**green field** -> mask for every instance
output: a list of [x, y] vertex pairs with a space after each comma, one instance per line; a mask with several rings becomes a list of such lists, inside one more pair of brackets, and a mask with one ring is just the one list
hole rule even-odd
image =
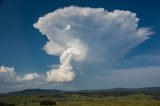
[[0, 102], [8, 103], [9, 104], [14, 103], [15, 105], [16, 106], [40, 106], [40, 102], [42, 101], [51, 100], [49, 101], [54, 101], [56, 102], [56, 106], [160, 106], [160, 94], [156, 94], [136, 93], [131, 93], [127, 94], [119, 93], [115, 94], [109, 93], [88, 93], [74, 94], [64, 93], [66, 94], [40, 95], [6, 95], [0, 96]]

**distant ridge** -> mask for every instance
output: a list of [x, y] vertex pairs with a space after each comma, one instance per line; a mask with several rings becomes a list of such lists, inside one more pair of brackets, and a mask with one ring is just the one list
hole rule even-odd
[[4, 94], [11, 95], [32, 95], [45, 94], [52, 94], [61, 93], [64, 91], [53, 89], [26, 89], [21, 91], [17, 91], [6, 93]]
[[20, 91], [16, 91], [3, 94], [4, 95], [41, 95], [45, 94], [49, 95], [53, 94], [68, 93], [108, 93], [113, 92], [111, 93], [118, 92], [139, 92], [154, 93], [160, 93], [160, 87], [147, 87], [143, 88], [115, 88], [111, 89], [95, 90], [79, 90], [67, 91], [63, 90], [49, 89], [28, 89]]

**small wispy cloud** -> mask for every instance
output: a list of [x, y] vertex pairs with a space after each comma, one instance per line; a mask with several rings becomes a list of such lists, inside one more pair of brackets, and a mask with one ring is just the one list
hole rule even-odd
[[144, 87], [151, 86], [149, 87], [158, 86], [160, 84], [159, 79], [158, 81], [160, 74], [160, 66], [148, 66], [143, 67], [138, 67], [119, 69], [115, 69], [111, 71], [110, 70], [110, 75], [104, 74], [100, 76], [102, 77], [97, 78], [97, 80], [101, 80], [106, 81], [107, 84], [111, 83], [113, 84], [112, 87], [121, 87], [119, 86], [128, 87]]
[[124, 63], [129, 66], [133, 66], [131, 67], [136, 66], [147, 66], [160, 65], [160, 55], [158, 54], [145, 54], [141, 55], [135, 56], [132, 58], [127, 60], [126, 59]]

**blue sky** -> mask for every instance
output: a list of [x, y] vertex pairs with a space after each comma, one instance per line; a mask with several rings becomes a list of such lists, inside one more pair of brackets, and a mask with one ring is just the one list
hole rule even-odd
[[[116, 87], [132, 87], [155, 86], [159, 86], [159, 80], [157, 75], [160, 75], [159, 67], [160, 61], [160, 46], [160, 13], [158, 12], [160, 9], [160, 0], [146, 0], [148, 1], [140, 0], [124, 0], [120, 1], [114, 0], [44, 0], [0, 0], [0, 50], [0, 65], [6, 67], [13, 67], [16, 72], [19, 76], [34, 72], [36, 73], [43, 74], [50, 69], [51, 65], [59, 64], [59, 59], [60, 55], [49, 54], [47, 50], [43, 50], [43, 46], [49, 41], [51, 41], [47, 39], [48, 36], [43, 35], [38, 31], [42, 29], [38, 26], [36, 30], [33, 26], [34, 23], [37, 23], [38, 19], [48, 13], [53, 12], [57, 9], [67, 7], [74, 5], [79, 7], [102, 8], [111, 12], [115, 10], [120, 10], [129, 11], [136, 14], [139, 19], [138, 28], [147, 27], [153, 32], [149, 39], [137, 44], [126, 53], [122, 55], [124, 55], [121, 61], [116, 62], [112, 62], [104, 61], [103, 64], [98, 63], [95, 67], [90, 67], [96, 63], [82, 63], [83, 68], [79, 66], [81, 71], [77, 71], [75, 79], [70, 82], [64, 83], [59, 83], [52, 81], [44, 85], [38, 85], [34, 87], [46, 88], [69, 89], [100, 89]], [[17, 85], [22, 85], [19, 83], [15, 82], [11, 84], [0, 79], [3, 86], [4, 87], [0, 87], [0, 91], [4, 92], [18, 89]], [[133, 78], [129, 79], [124, 79], [123, 76], [125, 75], [129, 76], [134, 73], [138, 73], [140, 70], [148, 70], [145, 72], [140, 72], [143, 76], [139, 76], [136, 80], [136, 74]], [[31, 88], [31, 86], [24, 85], [19, 89]], [[138, 79], [142, 82], [135, 84], [135, 86], [130, 84], [131, 82], [136, 83]], [[90, 42], [89, 38], [84, 39], [84, 41]], [[108, 57], [102, 57], [104, 58], [108, 58], [112, 60], [109, 55]], [[97, 49], [106, 49], [105, 45], [104, 47]], [[72, 64], [82, 64], [78, 62]], [[93, 54], [93, 56], [97, 56], [98, 54]], [[117, 72], [116, 70], [122, 70]], [[81, 87], [78, 86], [81, 85]]]

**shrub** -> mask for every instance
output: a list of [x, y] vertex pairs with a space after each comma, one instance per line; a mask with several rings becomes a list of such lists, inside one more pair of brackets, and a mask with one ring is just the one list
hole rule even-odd
[[54, 101], [46, 100], [48, 101], [42, 101], [40, 102], [40, 106], [56, 106], [56, 102]]

